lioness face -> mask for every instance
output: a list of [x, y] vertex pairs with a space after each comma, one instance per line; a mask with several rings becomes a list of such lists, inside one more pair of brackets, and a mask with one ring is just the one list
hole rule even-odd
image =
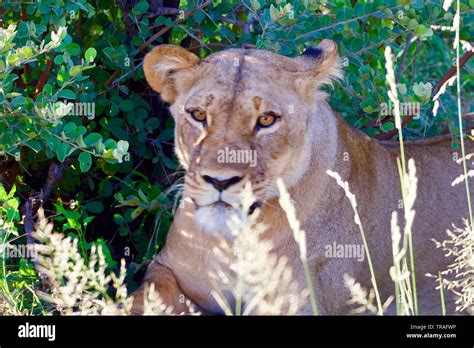
[[314, 112], [314, 103], [320, 95], [316, 91], [318, 85], [325, 82], [330, 74], [328, 70], [335, 70], [337, 54], [335, 44], [325, 40], [318, 48], [311, 50], [311, 54], [292, 59], [261, 50], [232, 49], [217, 53], [203, 60], [182, 48], [168, 45], [159, 46], [146, 56], [144, 67], [147, 80], [156, 91], [160, 92], [163, 99], [171, 104], [170, 110], [176, 121], [175, 137], [177, 155], [186, 172], [185, 181], [185, 195], [190, 198], [197, 208], [195, 218], [206, 226], [225, 228], [225, 226], [212, 226], [212, 221], [221, 224], [229, 212], [241, 204], [243, 187], [250, 183], [255, 200], [249, 212], [277, 195], [275, 180], [281, 176], [289, 187], [294, 185], [304, 173], [305, 166], [309, 163], [311, 136], [307, 131], [310, 118]]

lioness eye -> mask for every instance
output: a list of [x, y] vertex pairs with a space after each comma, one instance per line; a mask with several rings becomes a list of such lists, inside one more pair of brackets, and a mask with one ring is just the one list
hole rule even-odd
[[205, 122], [206, 120], [206, 116], [207, 116], [205, 111], [198, 109], [191, 111], [191, 115], [193, 118], [195, 120], [199, 122]]
[[257, 122], [257, 128], [264, 128], [269, 127], [274, 124], [277, 118], [275, 116], [266, 114], [258, 117]]

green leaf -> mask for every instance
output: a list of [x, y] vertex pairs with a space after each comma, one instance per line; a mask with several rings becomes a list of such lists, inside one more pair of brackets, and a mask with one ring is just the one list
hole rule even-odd
[[74, 100], [76, 98], [76, 94], [72, 91], [68, 89], [62, 89], [62, 90], [58, 92], [57, 96], [59, 97], [57, 98], [62, 98]]
[[410, 21], [408, 23], [407, 27], [411, 30], [415, 30], [417, 27], [419, 23], [418, 22], [416, 19], [410, 19]]
[[197, 22], [195, 23], [200, 23], [204, 20], [205, 16], [205, 14], [203, 10], [199, 10], [197, 11], [196, 11], [194, 15], [194, 20]]
[[371, 107], [370, 105], [365, 107], [364, 106], [363, 111], [366, 113], [372, 113], [373, 111], [372, 105]]
[[108, 116], [113, 117], [115, 117], [120, 111], [119, 107], [115, 104], [112, 103], [106, 111], [107, 111]]
[[67, 143], [62, 143], [61, 146], [58, 146], [57, 151], [57, 157], [58, 159], [61, 163], [64, 162], [64, 161], [68, 155], [70, 150], [71, 150], [71, 146]]
[[73, 133], [77, 127], [77, 126], [74, 122], [70, 122], [66, 124], [63, 129], [64, 134], [68, 137], [70, 137]]
[[59, 65], [63, 63], [63, 55], [57, 55], [56, 57], [55, 55], [54, 62], [55, 64]]
[[24, 144], [27, 146], [37, 153], [38, 152], [42, 149], [42, 146], [40, 142], [33, 140], [29, 140]]
[[78, 44], [74, 43], [68, 43], [70, 44], [66, 44], [65, 48], [68, 53], [72, 56], [74, 56], [79, 55], [80, 51], [80, 47]]
[[16, 108], [17, 106], [25, 104], [26, 98], [22, 96], [17, 96], [19, 97], [15, 97], [10, 103], [10, 105], [12, 108]]
[[56, 152], [59, 147], [60, 147], [62, 143], [61, 140], [60, 140], [54, 136], [50, 135], [47, 135], [45, 138], [48, 145], [51, 150], [51, 151]]
[[421, 82], [419, 83], [415, 83], [412, 88], [415, 94], [419, 97], [424, 99], [428, 99], [431, 97], [432, 91], [433, 86], [429, 82], [425, 83]]
[[113, 193], [114, 188], [112, 184], [109, 180], [102, 180], [99, 185], [99, 194], [104, 197], [110, 197]]
[[134, 15], [139, 15], [143, 14], [148, 10], [149, 6], [150, 5], [146, 2], [142, 1], [142, 2], [137, 3], [134, 7], [132, 11]]
[[93, 201], [87, 203], [84, 208], [88, 211], [92, 213], [99, 214], [104, 210], [104, 206], [102, 202], [100, 201]]
[[19, 60], [19, 56], [16, 54], [9, 54], [7, 57], [7, 63], [10, 65], [14, 66], [17, 62]]
[[74, 77], [75, 76], [76, 76], [82, 72], [83, 68], [82, 66], [78, 65], [76, 66], [74, 66], [69, 69], [69, 75]]
[[419, 25], [417, 25], [414, 30], [415, 35], [419, 36], [423, 36], [428, 30], [428, 28], [421, 24]]
[[390, 131], [394, 129], [394, 125], [393, 122], [386, 122], [382, 127], [384, 131]]
[[119, 104], [120, 109], [123, 111], [127, 112], [133, 110], [135, 107], [133, 102], [129, 100], [121, 100]]
[[128, 235], [128, 228], [125, 226], [121, 226], [119, 229], [119, 234], [123, 237]]
[[113, 216], [114, 222], [119, 225], [123, 224], [125, 221], [122, 215], [121, 214], [115, 213]]
[[48, 14], [46, 13], [50, 12], [50, 4], [48, 3], [40, 3], [39, 8], [38, 7], [40, 14]]
[[250, 0], [252, 9], [257, 10], [259, 10], [261, 7], [260, 2], [257, 0]]
[[53, 89], [52, 85], [50, 84], [45, 84], [43, 88], [43, 93], [47, 95], [52, 95]]
[[137, 207], [137, 208], [133, 210], [132, 215], [131, 213], [132, 220], [136, 219], [145, 209], [142, 207]]
[[153, 117], [153, 118], [148, 119], [145, 124], [146, 128], [151, 132], [155, 129], [159, 127], [160, 123], [159, 119], [157, 117]]
[[363, 46], [363, 42], [362, 40], [358, 38], [354, 38], [351, 42], [350, 45], [351, 49], [355, 52], [361, 50]]
[[405, 84], [398, 84], [397, 86], [398, 92], [402, 95], [406, 95], [407, 92], [407, 88]]
[[278, 19], [278, 18], [280, 14], [280, 10], [276, 8], [272, 3], [270, 6], [270, 16], [272, 20], [274, 20]]
[[81, 152], [78, 158], [80, 166], [81, 172], [87, 172], [90, 168], [92, 164], [92, 158], [90, 153], [86, 152]]
[[96, 57], [97, 56], [97, 52], [95, 48], [91, 47], [87, 49], [85, 53], [85, 58], [87, 62], [92, 63]]
[[171, 26], [173, 25], [173, 21], [170, 18], [162, 16], [158, 16], [155, 20], [154, 23], [155, 25], [160, 26]]
[[77, 127], [71, 136], [74, 140], [75, 141], [79, 143], [79, 138], [87, 132], [87, 130], [84, 126], [81, 126]]
[[98, 142], [102, 140], [102, 135], [98, 133], [90, 133], [84, 138], [84, 142], [88, 147], [96, 145]]
[[66, 71], [63, 65], [59, 71], [57, 75], [57, 80], [60, 86], [61, 86], [69, 79], [69, 75]]
[[29, 58], [34, 55], [34, 52], [32, 47], [26, 46], [21, 49], [21, 53], [27, 58]]

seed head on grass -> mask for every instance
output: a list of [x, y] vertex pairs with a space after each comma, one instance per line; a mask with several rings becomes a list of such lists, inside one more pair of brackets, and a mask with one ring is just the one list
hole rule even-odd
[[[375, 303], [374, 305], [375, 297], [375, 293], [373, 289], [369, 291], [360, 285], [354, 278], [347, 274], [344, 274], [344, 283], [346, 287], [350, 292], [351, 296], [347, 303], [349, 305], [357, 305], [352, 311], [353, 314], [359, 314], [370, 313], [374, 315], [378, 315], [378, 309]], [[383, 305], [383, 312], [385, 312], [386, 308], [390, 305], [393, 300], [393, 296], [390, 296]]]
[[474, 232], [470, 227], [469, 221], [465, 219], [463, 228], [457, 227], [453, 225], [453, 230], [447, 230], [448, 239], [441, 242], [434, 240], [436, 246], [444, 251], [446, 257], [454, 258], [453, 262], [443, 271], [439, 273], [442, 278], [433, 275], [428, 275], [442, 280], [442, 286], [456, 295], [456, 311], [469, 313], [470, 315], [474, 315]]
[[[125, 260], [121, 259], [121, 266], [118, 275], [107, 269], [107, 264], [101, 246], [92, 245], [88, 261], [85, 261], [78, 247], [78, 239], [72, 239], [60, 233], [54, 233], [52, 224], [47, 221], [41, 208], [38, 213], [40, 218], [34, 236], [37, 241], [36, 248], [38, 252], [38, 261], [37, 270], [46, 275], [50, 288], [39, 292], [39, 296], [44, 300], [54, 305], [61, 315], [127, 315], [131, 314], [132, 303], [133, 299], [128, 296], [125, 280], [126, 276]], [[172, 309], [165, 305], [152, 286], [146, 289], [144, 299], [144, 314], [162, 315], [171, 314]]]
[[[239, 211], [231, 216], [228, 226], [232, 233], [233, 237], [230, 241], [222, 238], [219, 246], [214, 248], [214, 255], [219, 259], [221, 266], [212, 274], [214, 286], [213, 296], [226, 315], [270, 314], [274, 315], [285, 314], [289, 315], [296, 314], [305, 303], [307, 296], [307, 290], [300, 288], [293, 278], [293, 273], [286, 257], [278, 257], [272, 252], [273, 244], [268, 240], [264, 240], [262, 236], [267, 227], [258, 221], [259, 209], [255, 210], [251, 215], [247, 214], [254, 200], [250, 185], [246, 185], [242, 195], [242, 203], [240, 207], [236, 207]], [[229, 302], [225, 294], [230, 292], [235, 300], [235, 307]]]

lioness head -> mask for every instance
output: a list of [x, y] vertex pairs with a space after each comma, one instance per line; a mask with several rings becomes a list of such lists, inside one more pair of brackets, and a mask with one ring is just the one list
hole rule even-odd
[[297, 58], [289, 58], [266, 51], [250, 49], [229, 49], [202, 59], [183, 48], [171, 45], [159, 45], [145, 57], [144, 70], [148, 83], [168, 103], [176, 124], [175, 134], [177, 155], [186, 172], [185, 181], [185, 195], [191, 198], [196, 207], [195, 221], [212, 229], [216, 227], [225, 228], [222, 224], [232, 206], [239, 205], [242, 191], [246, 183], [250, 182], [256, 200], [253, 209], [278, 194], [275, 183], [277, 177], [281, 177], [289, 187], [296, 184], [309, 165], [314, 134], [308, 130], [318, 122], [317, 106], [325, 97], [317, 88], [340, 74], [336, 43], [325, 39], [318, 47], [310, 49]]

